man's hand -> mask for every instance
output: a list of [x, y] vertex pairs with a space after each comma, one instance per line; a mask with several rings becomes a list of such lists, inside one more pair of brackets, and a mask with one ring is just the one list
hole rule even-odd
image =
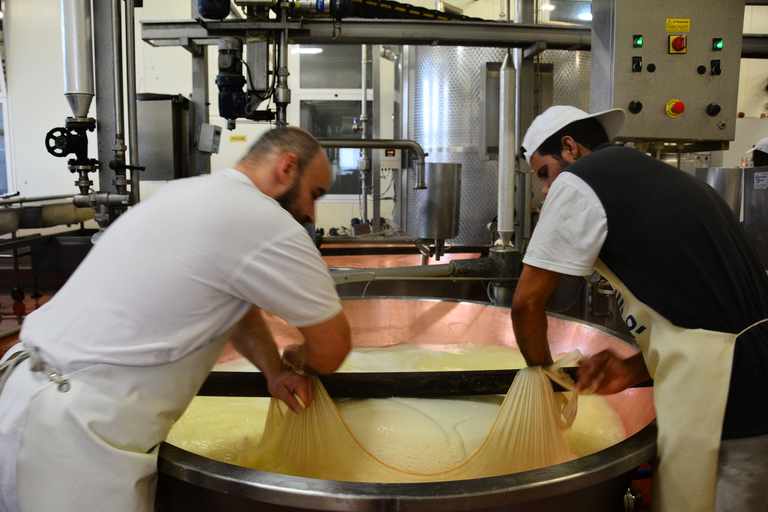
[[292, 411], [298, 414], [302, 412], [302, 406], [293, 394], [299, 397], [305, 406], [309, 406], [314, 397], [314, 390], [312, 380], [308, 377], [303, 376], [296, 373], [285, 367], [284, 370], [273, 375], [268, 380], [268, 388], [270, 393], [273, 397], [281, 400], [287, 404]]
[[628, 388], [651, 379], [641, 353], [626, 359], [619, 358], [611, 350], [604, 350], [593, 356], [579, 360], [577, 391], [604, 395], [618, 393]]

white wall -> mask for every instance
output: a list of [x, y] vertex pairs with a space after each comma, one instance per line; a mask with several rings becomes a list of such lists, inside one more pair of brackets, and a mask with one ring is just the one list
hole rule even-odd
[[63, 126], [66, 118], [72, 114], [64, 96], [63, 66], [62, 62], [59, 0], [5, 0], [4, 33], [5, 37], [9, 124], [8, 130], [11, 134], [11, 148], [14, 158], [13, 167], [8, 170], [22, 196], [34, 196], [75, 192], [75, 178], [67, 169], [66, 159], [49, 155], [44, 146], [46, 133], [53, 128]]

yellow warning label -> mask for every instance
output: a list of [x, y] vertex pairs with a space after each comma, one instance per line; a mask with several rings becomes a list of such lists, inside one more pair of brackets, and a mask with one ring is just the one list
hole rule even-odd
[[229, 137], [229, 141], [232, 142], [246, 142], [246, 135], [230, 135]]
[[690, 19], [666, 19], [666, 32], [690, 32]]

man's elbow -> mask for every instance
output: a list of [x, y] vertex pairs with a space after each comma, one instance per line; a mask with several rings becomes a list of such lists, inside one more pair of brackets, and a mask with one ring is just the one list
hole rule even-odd
[[324, 329], [317, 331], [313, 329], [304, 332], [306, 340], [306, 361], [307, 369], [318, 374], [327, 374], [335, 372], [346, 358], [352, 347], [352, 338], [351, 331], [345, 316], [342, 314], [324, 325]]
[[511, 307], [511, 317], [513, 324], [517, 321], [523, 320], [533, 313], [535, 310], [535, 306], [532, 302], [516, 296], [513, 300]]
[[345, 360], [351, 349], [351, 337], [347, 332], [347, 335], [336, 340], [332, 347], [323, 359], [320, 365], [316, 368], [316, 373], [321, 374], [329, 374], [335, 372]]

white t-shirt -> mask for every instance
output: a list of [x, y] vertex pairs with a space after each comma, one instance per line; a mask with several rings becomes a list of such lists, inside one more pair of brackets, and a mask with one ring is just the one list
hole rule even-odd
[[231, 168], [214, 174], [174, 181], [117, 219], [102, 235], [90, 253], [52, 300], [26, 318], [19, 338], [27, 344], [38, 347], [45, 362], [67, 373], [95, 362], [133, 366], [148, 366], [174, 361], [196, 350], [236, 323], [253, 303], [298, 327], [318, 324], [340, 313], [341, 304], [327, 267], [306, 230], [274, 200], [263, 194], [245, 175]]
[[601, 202], [591, 187], [580, 178], [569, 172], [561, 172], [553, 183], [542, 208], [541, 214], [522, 262], [528, 265], [568, 275], [583, 276], [590, 275], [594, 270], [594, 264], [607, 235], [607, 221], [606, 214]]

